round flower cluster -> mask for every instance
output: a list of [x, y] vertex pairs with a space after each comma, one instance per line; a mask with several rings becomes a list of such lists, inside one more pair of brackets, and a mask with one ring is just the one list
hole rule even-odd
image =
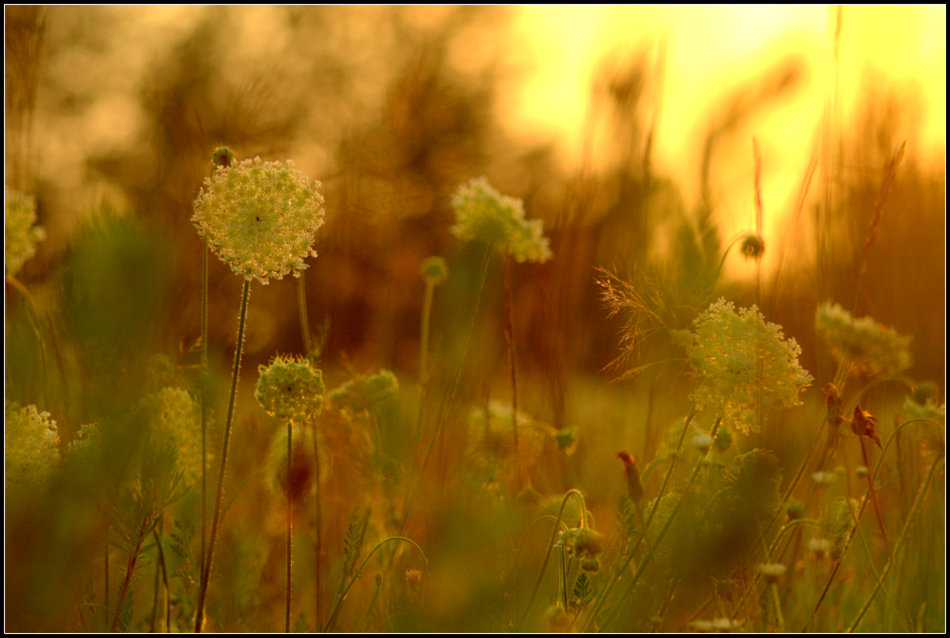
[[373, 412], [394, 400], [398, 391], [398, 380], [391, 371], [384, 369], [374, 375], [362, 375], [345, 383], [330, 393], [329, 398], [334, 408], [339, 411], [345, 410], [354, 414], [365, 412]]
[[543, 236], [541, 220], [526, 220], [522, 200], [501, 194], [489, 184], [485, 177], [473, 179], [458, 188], [451, 201], [456, 214], [456, 223], [450, 231], [462, 240], [476, 241], [496, 246], [520, 262], [530, 261], [540, 263], [550, 260], [552, 255], [548, 240]]
[[201, 406], [184, 389], [171, 387], [166, 387], [141, 399], [139, 406], [149, 427], [149, 449], [156, 450], [164, 447], [174, 451], [177, 459], [177, 469], [181, 471], [185, 484], [194, 484], [201, 476]]
[[195, 202], [195, 212], [192, 218], [200, 235], [206, 240], [212, 251], [236, 273], [248, 279], [255, 278], [265, 285], [271, 279], [280, 279], [288, 273], [298, 276], [307, 266], [303, 261], [309, 256], [317, 256], [312, 247], [315, 233], [324, 221], [323, 199], [318, 181], [312, 181], [294, 168], [293, 162], [266, 162], [256, 158], [216, 168], [212, 176], [206, 180]]
[[710, 408], [727, 423], [735, 426], [746, 434], [760, 430], [760, 416], [773, 410], [800, 405], [799, 393], [814, 380], [797, 362], [801, 350], [794, 338], [785, 339], [780, 326], [766, 322], [757, 307], [736, 310], [732, 303], [720, 298], [694, 320], [694, 330], [681, 336], [700, 384], [690, 397], [698, 409]]
[[5, 483], [8, 491], [41, 486], [47, 481], [60, 459], [57, 426], [48, 412], [40, 412], [33, 404], [21, 408], [16, 402], [7, 402], [5, 412]]
[[871, 376], [887, 375], [905, 370], [912, 364], [909, 351], [910, 337], [902, 336], [891, 328], [881, 325], [869, 317], [855, 318], [838, 304], [824, 303], [818, 307], [815, 317], [815, 325], [818, 335], [829, 345], [832, 355], [839, 364], [853, 371]]
[[15, 276], [25, 262], [35, 254], [37, 243], [45, 238], [45, 231], [41, 226], [34, 226], [36, 219], [36, 206], [34, 198], [5, 187], [5, 267], [7, 276]]
[[267, 365], [259, 366], [259, 377], [254, 396], [267, 413], [278, 418], [303, 422], [318, 415], [323, 408], [325, 387], [321, 370], [314, 368], [307, 359], [278, 355]]

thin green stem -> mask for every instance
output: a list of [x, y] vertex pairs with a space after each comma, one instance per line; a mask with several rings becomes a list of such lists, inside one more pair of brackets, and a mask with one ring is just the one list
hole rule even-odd
[[292, 586], [292, 539], [293, 517], [293, 507], [291, 477], [291, 471], [293, 456], [293, 420], [287, 420], [287, 461], [286, 484], [287, 506], [286, 539], [286, 579], [285, 612], [285, 633], [290, 633]]
[[516, 354], [512, 292], [511, 259], [506, 249], [504, 256], [505, 278], [506, 312], [506, 323], [505, 334], [508, 345], [512, 396], [512, 413], [511, 417], [512, 423], [515, 468], [519, 489], [525, 489], [525, 484], [523, 478], [519, 452], [518, 429], [517, 419], [518, 409]]
[[321, 497], [319, 449], [317, 429], [315, 423], [312, 431], [313, 437], [315, 489], [315, 545], [314, 549], [315, 561], [315, 627], [320, 628], [322, 617], [322, 524]]
[[848, 633], [854, 632], [869, 608], [877, 594], [883, 586], [883, 582], [889, 573], [893, 564], [893, 560], [904, 541], [930, 485], [937, 469], [944, 461], [944, 456], [938, 455], [931, 465], [924, 482], [919, 489], [913, 505], [888, 560], [874, 589], [860, 611], [846, 631]]
[[[633, 593], [648, 563], [652, 559], [656, 549], [660, 544], [676, 518], [693, 484], [704, 465], [703, 461], [708, 453], [708, 448], [696, 464], [683, 489], [683, 493], [658, 535], [652, 546], [648, 542], [646, 550], [647, 555], [641, 563], [621, 599], [626, 599]], [[714, 439], [721, 423], [721, 417], [717, 419], [709, 435]], [[609, 625], [619, 611], [619, 606], [610, 617], [605, 625]], [[656, 509], [656, 505], [651, 513], [651, 520]], [[633, 557], [632, 552], [627, 562]], [[642, 536], [645, 537], [646, 527]]]
[[206, 561], [207, 523], [207, 454], [208, 376], [208, 283], [208, 249], [205, 243], [202, 253], [201, 315], [200, 391], [201, 409], [201, 494], [200, 503], [201, 509], [200, 576], [203, 581]]
[[309, 356], [313, 347], [311, 334], [308, 317], [305, 273], [302, 271], [297, 279], [297, 298], [298, 314], [301, 330], [305, 354]]
[[611, 575], [606, 586], [591, 611], [582, 631], [587, 632], [602, 608], [614, 587], [619, 580], [619, 576], [626, 571], [632, 561], [641, 542], [645, 539], [647, 531], [653, 519], [661, 500], [665, 493], [672, 476], [676, 462], [680, 455], [685, 437], [689, 427], [696, 414], [694, 409], [686, 418], [677, 444], [676, 451], [670, 458], [670, 462], [659, 491], [653, 503], [650, 513], [643, 526], [641, 533], [631, 548], [626, 558]]
[[332, 630], [339, 612], [342, 603], [348, 592], [359, 576], [372, 556], [384, 545], [390, 542], [406, 542], [415, 548], [421, 555], [423, 559], [423, 567], [427, 573], [428, 560], [424, 552], [415, 541], [403, 536], [391, 536], [377, 543], [370, 551], [358, 567], [349, 581], [343, 588], [338, 595], [332, 610], [323, 631], [328, 632]]
[[586, 503], [583, 495], [577, 488], [572, 488], [565, 493], [559, 510], [545, 556], [543, 560], [540, 572], [531, 595], [521, 618], [515, 627], [515, 631], [522, 626], [526, 619], [542, 583], [548, 562], [556, 541], [562, 516], [568, 500], [573, 495], [580, 503], [581, 527], [585, 529], [588, 525]]
[[250, 280], [244, 279], [239, 317], [238, 331], [232, 373], [227, 415], [223, 440], [214, 512], [205, 565], [203, 572], [196, 613], [195, 628], [195, 633], [201, 633], [204, 617], [204, 611], [212, 566], [215, 546], [221, 513], [227, 457], [234, 412], [239, 374], [242, 356], [249, 294]]

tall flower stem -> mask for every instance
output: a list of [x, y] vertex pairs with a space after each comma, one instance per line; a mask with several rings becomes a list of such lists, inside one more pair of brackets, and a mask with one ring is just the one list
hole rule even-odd
[[514, 457], [519, 489], [525, 488], [522, 476], [518, 440], [518, 427], [517, 423], [518, 405], [516, 354], [514, 327], [511, 272], [510, 257], [507, 250], [504, 255], [505, 276], [506, 312], [506, 323], [505, 334], [508, 345], [512, 395], [512, 422], [514, 449]]
[[319, 448], [316, 424], [314, 422], [313, 435], [314, 465], [315, 499], [315, 545], [314, 549], [315, 561], [314, 575], [315, 579], [315, 627], [320, 628], [322, 623], [322, 526]]
[[288, 419], [287, 426], [287, 468], [286, 481], [287, 503], [286, 544], [286, 585], [285, 608], [285, 634], [290, 632], [292, 578], [292, 539], [293, 517], [293, 501], [291, 491], [291, 470], [293, 455], [293, 421]]
[[206, 560], [207, 526], [207, 418], [208, 393], [207, 389], [208, 377], [207, 345], [208, 337], [208, 327], [207, 323], [208, 311], [208, 249], [206, 243], [202, 252], [201, 326], [200, 383], [201, 417], [201, 496], [200, 500], [201, 516], [200, 568], [202, 580]]
[[305, 273], [301, 273], [297, 280], [297, 293], [298, 313], [301, 329], [305, 355], [309, 356], [313, 346], [309, 323], [307, 307], [306, 286]]
[[131, 580], [141, 549], [142, 544], [148, 532], [150, 519], [149, 516], [144, 516], [137, 538], [137, 542], [130, 556], [122, 586], [117, 603], [116, 610], [109, 632], [114, 633], [117, 629], [122, 612], [123, 605], [128, 592]]
[[208, 544], [206, 559], [204, 565], [197, 607], [195, 625], [195, 633], [201, 633], [210, 574], [213, 564], [213, 558], [222, 506], [225, 472], [239, 376], [240, 366], [243, 353], [243, 347], [249, 292], [250, 280], [245, 278], [243, 286], [239, 317], [239, 322], [229, 397], [228, 408], [223, 441], [216, 496], [211, 532]]

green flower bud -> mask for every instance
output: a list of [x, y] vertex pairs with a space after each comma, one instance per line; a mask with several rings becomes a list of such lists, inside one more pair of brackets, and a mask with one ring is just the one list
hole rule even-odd
[[435, 256], [430, 256], [423, 260], [420, 269], [420, 273], [425, 280], [435, 285], [441, 284], [447, 278], [448, 272], [446, 263], [443, 258]]

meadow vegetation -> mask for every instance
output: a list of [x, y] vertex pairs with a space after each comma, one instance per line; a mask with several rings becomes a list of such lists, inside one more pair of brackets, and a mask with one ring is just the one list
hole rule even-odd
[[[870, 113], [861, 126], [832, 129], [838, 162], [819, 144], [782, 236], [765, 237], [758, 170], [749, 180], [749, 229], [723, 238], [712, 166], [729, 158], [714, 153], [761, 104], [750, 86], [744, 112], [711, 110], [698, 204], [686, 204], [676, 184], [694, 176], [657, 174], [651, 165], [648, 85], [661, 79], [642, 59], [622, 68], [605, 67], [591, 105], [591, 121], [612, 131], [613, 168], [564, 175], [544, 148], [515, 150], [492, 123], [491, 74], [473, 78], [453, 68], [445, 51], [468, 23], [492, 18], [466, 7], [437, 27], [404, 21], [398, 8], [374, 14], [385, 34], [410, 35], [418, 50], [385, 66], [386, 98], [324, 142], [329, 162], [319, 176], [285, 152], [327, 124], [304, 113], [308, 92], [237, 94], [216, 69], [228, 25], [207, 17], [182, 36], [144, 79], [138, 99], [150, 119], [135, 143], [88, 151], [81, 183], [97, 183], [100, 195], [82, 207], [34, 163], [30, 128], [54, 114], [35, 100], [36, 90], [67, 91], [37, 70], [48, 23], [74, 14], [24, 7], [8, 10], [8, 132], [5, 202], [5, 622], [7, 631], [424, 632], [942, 632], [945, 628], [944, 185], [939, 171], [919, 163], [893, 120]], [[340, 89], [329, 115], [361, 103], [328, 43], [307, 62], [318, 87]], [[323, 33], [337, 11], [342, 35], [359, 23], [330, 6], [325, 12], [285, 9], [291, 46]], [[87, 45], [61, 30], [48, 43], [46, 65]]]

